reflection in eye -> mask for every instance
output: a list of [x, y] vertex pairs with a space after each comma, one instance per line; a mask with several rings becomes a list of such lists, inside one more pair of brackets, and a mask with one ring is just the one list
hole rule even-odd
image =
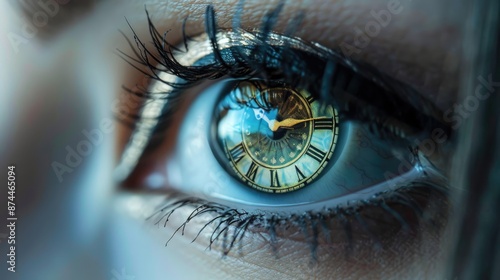
[[283, 87], [266, 88], [257, 83], [247, 82], [241, 82], [221, 101], [220, 110], [216, 117], [216, 133], [227, 157], [221, 159], [222, 165], [228, 161], [238, 176], [242, 181], [259, 190], [268, 192], [283, 193], [301, 188], [318, 176], [327, 164], [335, 147], [338, 131], [338, 115], [331, 105], [323, 105], [315, 101], [314, 96], [303, 91], [298, 92], [291, 88]]
[[404, 233], [416, 235], [427, 222], [444, 219], [448, 208], [446, 180], [435, 163], [420, 152], [415, 140], [428, 137], [430, 128], [438, 127], [448, 133], [450, 129], [440, 122], [437, 110], [413, 89], [378, 72], [373, 67], [356, 62], [322, 46], [287, 36], [272, 33], [273, 16], [279, 15], [279, 10], [271, 12], [261, 32], [247, 32], [236, 27], [232, 30], [217, 30], [213, 8], [209, 6], [207, 10], [207, 33], [186, 42], [183, 50], [170, 45], [150, 21], [150, 31], [157, 56], [136, 37], [138, 48], [135, 56], [126, 59], [150, 67], [149, 75], [154, 81], [148, 92], [132, 92], [146, 98], [145, 106], [137, 117], [137, 123], [117, 169], [118, 178], [125, 179], [140, 171], [142, 156], [156, 150], [152, 138], [173, 141], [162, 136], [170, 123], [165, 121], [175, 112], [186, 91], [209, 79], [217, 79], [216, 84], [199, 92], [182, 119], [176, 146], [170, 159], [158, 157], [156, 162], [167, 162], [169, 191], [185, 194], [181, 199], [168, 197], [167, 204], [151, 217], [157, 223], [166, 224], [172, 212], [179, 208], [190, 207], [194, 210], [181, 227], [185, 227], [189, 221], [207, 215], [214, 216], [199, 232], [213, 227], [209, 242], [222, 241], [222, 251], [226, 254], [251, 231], [267, 230], [273, 240], [295, 229], [311, 242], [313, 256], [320, 243], [347, 243], [350, 249], [357, 240], [366, 245], [367, 240], [383, 248], [394, 236]]

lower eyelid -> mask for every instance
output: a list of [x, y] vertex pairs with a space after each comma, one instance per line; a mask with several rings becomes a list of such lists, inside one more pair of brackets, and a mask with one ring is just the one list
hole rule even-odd
[[[358, 259], [366, 255], [377, 254], [379, 259], [383, 255], [387, 255], [385, 259], [399, 258], [407, 249], [416, 250], [422, 247], [415, 244], [426, 245], [437, 241], [441, 231], [445, 228], [449, 207], [447, 196], [437, 191], [433, 191], [413, 194], [399, 204], [392, 204], [388, 198], [386, 205], [404, 217], [411, 227], [411, 231], [403, 231], [401, 222], [380, 207], [367, 205], [355, 211], [343, 212], [344, 219], [349, 219], [352, 240], [349, 239], [347, 230], [341, 219], [336, 216], [326, 219], [324, 223], [310, 218], [304, 213], [303, 225], [298, 218], [287, 217], [270, 227], [271, 218], [267, 216], [267, 222], [256, 223], [248, 228], [240, 244], [238, 239], [228, 251], [238, 223], [222, 223], [216, 222], [207, 226], [208, 222], [225, 212], [224, 206], [188, 198], [184, 200], [176, 195], [165, 200], [157, 195], [126, 195], [122, 199], [120, 209], [124, 209], [137, 218], [142, 220], [147, 217], [149, 223], [159, 228], [165, 233], [163, 242], [169, 241], [173, 238], [179, 238], [189, 241], [196, 239], [197, 244], [208, 246], [215, 251], [228, 253], [234, 257], [245, 257], [259, 251], [258, 257], [269, 257], [278, 262], [289, 255], [293, 247], [294, 255], [303, 261], [335, 259], [341, 263], [345, 262], [351, 257]], [[220, 207], [220, 211], [213, 213], [208, 212], [199, 216], [193, 215], [197, 206], [206, 203], [215, 207]], [[162, 206], [171, 204], [177, 201], [184, 201], [181, 206], [170, 213], [175, 207], [158, 211]], [[418, 216], [414, 209], [407, 207], [410, 202], [418, 204], [423, 211], [423, 216]], [[401, 245], [406, 243], [411, 244], [407, 248]], [[200, 234], [199, 230], [206, 226], [205, 230]], [[229, 232], [224, 236], [224, 228]], [[364, 223], [360, 224], [360, 216]], [[330, 232], [325, 234], [325, 228]], [[318, 235], [313, 234], [317, 229]]]

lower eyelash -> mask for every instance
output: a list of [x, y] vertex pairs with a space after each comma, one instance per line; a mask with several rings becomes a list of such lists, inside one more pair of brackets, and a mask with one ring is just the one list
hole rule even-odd
[[[269, 242], [275, 253], [277, 252], [276, 244], [281, 232], [293, 228], [301, 232], [303, 239], [309, 243], [312, 261], [317, 261], [317, 250], [321, 239], [327, 244], [335, 244], [339, 240], [333, 240], [332, 233], [336, 229], [333, 225], [335, 219], [341, 225], [347, 242], [347, 254], [354, 248], [355, 240], [353, 233], [360, 234], [353, 229], [359, 229], [372, 240], [375, 249], [384, 249], [382, 234], [386, 231], [375, 232], [369, 227], [388, 226], [379, 224], [381, 220], [393, 219], [400, 227], [400, 231], [406, 233], [417, 232], [423, 224], [428, 224], [437, 231], [444, 227], [437, 222], [436, 216], [447, 214], [440, 211], [448, 206], [448, 188], [433, 183], [421, 181], [408, 184], [399, 188], [378, 193], [366, 200], [353, 201], [347, 205], [324, 209], [320, 211], [310, 211], [288, 215], [264, 212], [252, 213], [204, 200], [191, 197], [185, 198], [178, 198], [157, 210], [148, 220], [154, 220], [154, 224], [167, 226], [169, 219], [175, 211], [185, 207], [194, 209], [182, 224], [178, 227], [167, 241], [166, 246], [178, 234], [184, 235], [185, 230], [189, 222], [209, 216], [210, 220], [203, 225], [192, 241], [196, 241], [204, 231], [210, 230], [207, 249], [211, 249], [215, 242], [219, 245], [223, 256], [228, 254], [239, 245], [241, 251], [241, 242], [247, 233], [257, 230], [266, 232], [269, 236]], [[382, 211], [384, 216], [373, 217], [367, 209], [375, 207]], [[431, 201], [439, 200], [439, 209], [433, 209]]]

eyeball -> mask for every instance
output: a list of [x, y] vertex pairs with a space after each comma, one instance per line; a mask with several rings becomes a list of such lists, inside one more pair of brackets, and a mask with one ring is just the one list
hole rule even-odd
[[244, 184], [260, 191], [271, 193], [284, 193], [293, 191], [303, 188], [315, 180], [329, 164], [336, 147], [339, 129], [337, 112], [332, 105], [319, 102], [307, 91], [283, 85], [270, 85], [255, 81], [242, 81], [235, 84], [231, 91], [219, 101], [214, 121], [216, 138], [219, 147], [223, 152], [223, 156], [218, 156], [222, 166], [230, 166], [235, 176]]

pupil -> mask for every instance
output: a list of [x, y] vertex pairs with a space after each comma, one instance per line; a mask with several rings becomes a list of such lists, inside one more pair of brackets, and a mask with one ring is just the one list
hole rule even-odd
[[285, 136], [287, 131], [286, 130], [286, 129], [279, 128], [277, 131], [273, 132], [270, 138], [273, 140], [279, 140]]

